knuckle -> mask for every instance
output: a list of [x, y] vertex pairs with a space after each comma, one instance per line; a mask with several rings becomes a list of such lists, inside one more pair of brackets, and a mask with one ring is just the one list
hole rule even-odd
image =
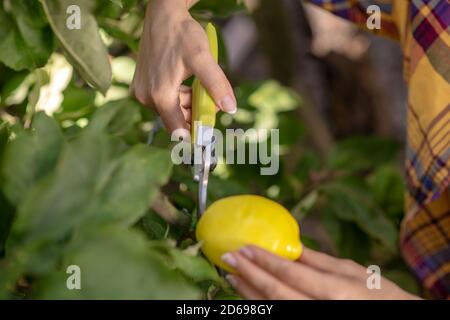
[[273, 263], [272, 266], [272, 272], [275, 274], [280, 275], [287, 274], [287, 272], [291, 273], [289, 275], [292, 273], [286, 262], [287, 261], [276, 261], [276, 263]]
[[157, 107], [164, 106], [168, 104], [169, 99], [167, 95], [163, 93], [163, 90], [155, 90], [151, 92], [152, 100]]
[[205, 61], [205, 60], [208, 56], [208, 52], [206, 48], [202, 45], [201, 44], [197, 44], [197, 45], [191, 47], [190, 52], [190, 58], [193, 64], [201, 63]]
[[152, 104], [152, 100], [151, 98], [146, 91], [146, 90], [139, 89], [135, 89], [134, 92], [134, 96], [138, 102], [139, 102], [142, 104], [147, 106]]
[[289, 273], [292, 274], [292, 266], [290, 260], [280, 259], [276, 257], [275, 258], [269, 257], [273, 259], [267, 259], [264, 263], [269, 266], [271, 272], [276, 275], [285, 277], [287, 274], [287, 272], [291, 272]]
[[339, 262], [339, 266], [342, 268], [347, 268], [351, 266], [352, 266], [353, 262], [352, 260], [348, 259], [341, 259]]
[[346, 268], [351, 270], [355, 272], [362, 271], [363, 271], [363, 268], [357, 263], [350, 259], [343, 259], [341, 262], [341, 268]]
[[361, 271], [365, 269], [360, 265], [354, 261], [350, 260], [349, 262], [349, 266], [353, 269], [357, 271]]
[[189, 19], [185, 19], [180, 22], [180, 26], [181, 30], [183, 30], [187, 33], [193, 32], [194, 31], [198, 28], [197, 23], [195, 20], [191, 19], [187, 18]]
[[285, 266], [285, 267], [278, 270], [277, 270], [279, 274], [288, 279], [296, 280], [298, 277], [298, 270], [295, 269], [286, 265]]

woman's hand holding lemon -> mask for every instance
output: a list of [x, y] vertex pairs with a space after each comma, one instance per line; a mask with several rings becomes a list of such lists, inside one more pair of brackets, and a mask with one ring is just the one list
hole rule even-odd
[[301, 257], [296, 261], [291, 261], [270, 253], [262, 249], [252, 246], [246, 246], [237, 251], [231, 252], [224, 255], [222, 259], [236, 270], [237, 275], [228, 275], [227, 279], [241, 296], [248, 299], [350, 299], [419, 299], [400, 288], [395, 284], [385, 278], [381, 278], [381, 289], [368, 289], [366, 282], [369, 275], [364, 267], [350, 260], [338, 259], [304, 247]]
[[214, 203], [209, 207], [201, 218], [196, 229], [197, 240], [203, 241], [202, 250], [208, 259], [223, 269], [232, 273], [226, 277], [231, 284], [242, 297], [249, 299], [412, 299], [417, 298], [401, 289], [391, 281], [381, 278], [381, 289], [368, 289], [366, 283], [368, 275], [365, 268], [352, 261], [339, 259], [302, 247], [298, 224], [285, 208], [273, 201], [257, 196], [243, 195], [224, 198]]

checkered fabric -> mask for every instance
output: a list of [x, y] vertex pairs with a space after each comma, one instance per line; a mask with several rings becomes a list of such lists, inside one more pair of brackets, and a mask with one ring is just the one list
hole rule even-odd
[[376, 5], [380, 8], [381, 20], [381, 28], [370, 30], [373, 33], [386, 36], [397, 39], [398, 37], [398, 30], [393, 16], [392, 15], [392, 0], [367, 1], [363, 0], [308, 0], [312, 3], [321, 7], [326, 10], [331, 12], [338, 16], [351, 21], [363, 28], [367, 28], [367, 23], [370, 13], [371, 6]]
[[377, 1], [351, 0], [308, 0], [313, 3], [340, 16], [356, 23], [366, 29], [367, 9], [370, 5], [378, 5], [381, 10], [381, 29], [376, 32], [401, 41], [404, 55], [404, 71], [408, 89], [406, 178], [408, 190], [406, 198], [406, 213], [401, 232], [401, 247], [404, 258], [421, 281], [424, 287], [434, 298], [450, 298], [450, 193], [448, 188], [450, 180], [450, 0], [381, 0]]

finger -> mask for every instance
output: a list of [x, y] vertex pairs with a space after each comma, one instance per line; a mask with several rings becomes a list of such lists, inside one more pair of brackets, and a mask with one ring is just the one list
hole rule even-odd
[[181, 110], [183, 114], [185, 120], [187, 124], [191, 124], [192, 114], [191, 109], [181, 108]]
[[308, 266], [285, 259], [264, 250], [255, 246], [248, 246], [241, 248], [240, 252], [258, 266], [275, 277], [279, 279], [284, 283], [287, 283], [295, 289], [308, 296], [319, 299], [331, 299], [334, 290], [338, 287], [336, 278], [330, 275], [314, 269]]
[[191, 108], [192, 100], [192, 96], [191, 91], [181, 91], [180, 89], [180, 105], [182, 108], [189, 109]]
[[190, 63], [188, 66], [197, 77], [215, 102], [216, 106], [220, 108], [222, 111], [233, 114], [237, 111], [237, 105], [233, 90], [229, 82], [221, 68], [215, 61], [211, 54], [206, 50], [200, 52], [201, 53], [190, 59]]
[[[186, 86], [181, 86], [180, 91], [180, 103], [182, 108], [192, 108], [192, 101], [193, 97], [192, 94], [192, 90], [190, 87]], [[220, 111], [220, 107], [219, 109], [216, 105], [216, 112]]]
[[187, 129], [188, 127], [186, 122], [185, 117], [180, 107], [180, 99], [178, 91], [174, 94], [168, 93], [164, 94], [164, 90], [162, 90], [163, 93], [153, 97], [154, 104], [157, 111], [161, 117], [166, 128], [170, 133], [177, 129], [182, 128]]
[[299, 261], [300, 262], [311, 267], [325, 272], [343, 275], [350, 277], [359, 278], [366, 278], [366, 272], [365, 268], [350, 260], [339, 259], [320, 252], [315, 251], [305, 247]]
[[224, 262], [228, 264], [236, 270], [240, 277], [257, 290], [263, 296], [268, 299], [306, 299], [307, 297], [303, 294], [296, 291], [272, 275], [253, 263], [242, 255], [239, 253], [235, 252], [225, 254], [223, 257]]
[[240, 296], [246, 299], [251, 300], [263, 300], [264, 296], [259, 293], [258, 291], [245, 281], [243, 279], [236, 275], [228, 275], [226, 278], [227, 280]]

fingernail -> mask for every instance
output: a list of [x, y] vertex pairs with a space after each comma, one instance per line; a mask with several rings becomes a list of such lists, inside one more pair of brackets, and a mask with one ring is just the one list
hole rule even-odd
[[231, 96], [227, 95], [220, 101], [220, 106], [222, 110], [228, 113], [232, 114], [236, 113], [237, 109], [237, 106], [235, 101]]
[[240, 253], [241, 253], [246, 257], [251, 260], [252, 259], [254, 258], [254, 254], [253, 253], [249, 247], [243, 247], [240, 249]]
[[236, 267], [237, 265], [237, 261], [234, 256], [230, 253], [225, 253], [227, 254], [222, 255], [221, 260], [227, 264], [232, 267]]
[[236, 287], [237, 283], [237, 279], [233, 276], [232, 275], [228, 275], [225, 277], [228, 282], [229, 282], [232, 287]]

